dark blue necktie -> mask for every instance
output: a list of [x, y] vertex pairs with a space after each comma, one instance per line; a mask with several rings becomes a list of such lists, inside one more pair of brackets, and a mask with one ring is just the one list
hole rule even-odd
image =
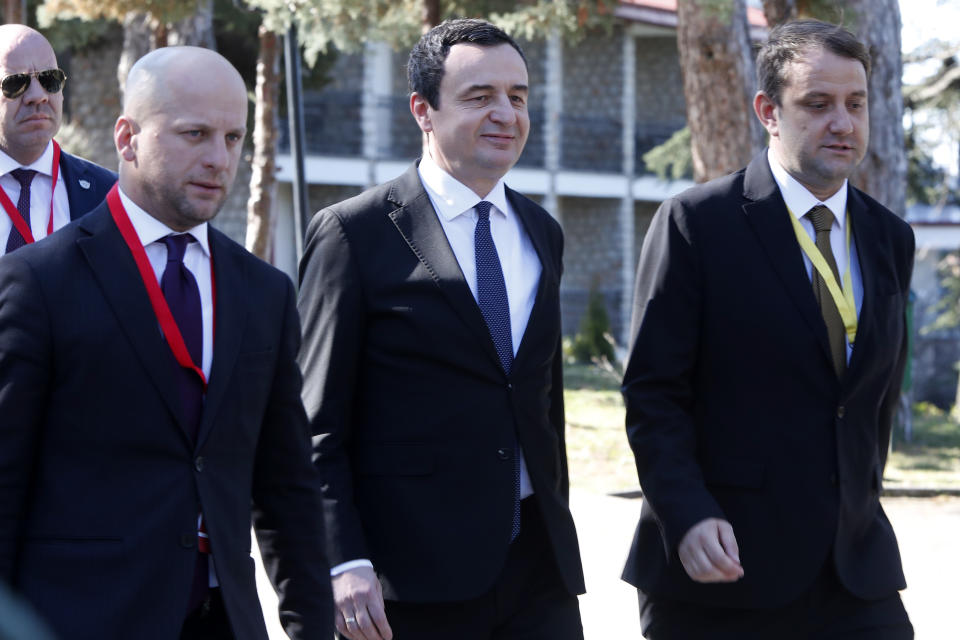
[[[193, 362], [198, 368], [202, 366], [203, 331], [202, 326], [202, 308], [199, 290], [195, 277], [183, 263], [183, 259], [187, 245], [194, 239], [188, 234], [166, 236], [161, 240], [167, 246], [167, 263], [161, 279], [161, 289]], [[203, 404], [203, 383], [193, 370], [177, 366], [181, 400], [185, 418], [192, 436], [196, 440]]]
[[[475, 232], [475, 259], [476, 263], [478, 304], [486, 323], [504, 371], [509, 376], [514, 361], [511, 322], [507, 293], [501, 264], [490, 230], [490, 216], [491, 202], [481, 201], [475, 206], [478, 216]], [[515, 540], [520, 531], [520, 459], [519, 444], [515, 442], [513, 459], [514, 465], [514, 509], [511, 536], [511, 541]]]
[[[37, 172], [33, 170], [25, 169], [15, 169], [9, 173], [19, 182], [21, 187], [17, 205], [18, 211], [26, 223], [29, 228], [30, 225], [30, 186], [33, 179]], [[5, 252], [9, 253], [26, 245], [26, 241], [15, 225], [12, 226], [8, 237]]]
[[[186, 246], [195, 239], [188, 234], [166, 236], [160, 240], [167, 246], [167, 262], [161, 278], [161, 289], [193, 362], [198, 367], [202, 366], [203, 331], [202, 326], [202, 304], [196, 279], [183, 262]], [[202, 382], [195, 372], [177, 365], [177, 381], [184, 415], [192, 440], [196, 443], [202, 414], [204, 390]], [[188, 614], [198, 608], [209, 592], [208, 553], [197, 551], [187, 608]]]

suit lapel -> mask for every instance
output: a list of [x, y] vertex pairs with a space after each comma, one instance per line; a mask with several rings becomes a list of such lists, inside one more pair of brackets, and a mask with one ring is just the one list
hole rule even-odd
[[878, 222], [856, 190], [851, 185], [848, 189], [848, 214], [851, 218], [853, 239], [856, 249], [860, 270], [863, 293], [863, 297], [858, 322], [857, 334], [849, 365], [849, 372], [854, 372], [864, 357], [863, 353], [871, 350], [866, 346], [873, 337], [874, 325], [874, 312], [878, 291], [878, 279], [884, 271], [882, 265], [890, 259], [884, 249], [884, 245], [878, 230]]
[[507, 188], [506, 194], [514, 211], [518, 216], [538, 256], [541, 266], [541, 272], [537, 288], [534, 304], [518, 349], [516, 359], [521, 360], [529, 348], [530, 343], [531, 327], [544, 327], [539, 317], [544, 313], [552, 313], [546, 297], [553, 284], [560, 279], [554, 268], [554, 257], [551, 253], [546, 228], [535, 220], [534, 213], [524, 199], [511, 189]]
[[396, 207], [388, 215], [406, 243], [426, 269], [458, 315], [471, 331], [477, 335], [484, 350], [496, 366], [500, 368], [500, 361], [487, 327], [476, 301], [466, 281], [428, 196], [422, 185], [415, 164], [394, 183], [387, 197]]
[[825, 357], [832, 363], [832, 357], [825, 325], [804, 265], [802, 254], [781, 195], [771, 173], [765, 153], [759, 155], [748, 165], [744, 180], [744, 195], [748, 202], [742, 206], [746, 217], [771, 265], [804, 321], [817, 337]]
[[104, 185], [97, 185], [95, 177], [83, 167], [81, 163], [77, 162], [68, 154], [61, 152], [60, 168], [61, 178], [66, 189], [71, 220], [78, 218], [98, 204], [100, 200], [96, 199], [96, 195], [106, 190]]
[[245, 265], [238, 252], [232, 250], [226, 237], [208, 225], [209, 240], [213, 264], [215, 295], [215, 318], [212, 365], [197, 442], [198, 449], [202, 446], [212, 427], [214, 420], [228, 388], [241, 346], [244, 329], [247, 321], [247, 307], [243, 294], [246, 277]]
[[190, 437], [183, 419], [173, 368], [176, 364], [162, 335], [155, 315], [134, 260], [113, 221], [105, 202], [82, 219], [81, 226], [90, 235], [77, 240], [77, 245], [93, 272], [107, 301], [117, 318], [119, 327], [135, 351], [146, 374], [159, 393], [186, 437]]

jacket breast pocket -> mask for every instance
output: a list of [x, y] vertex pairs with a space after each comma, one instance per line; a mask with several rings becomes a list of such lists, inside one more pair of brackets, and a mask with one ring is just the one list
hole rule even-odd
[[431, 447], [421, 444], [392, 443], [386, 444], [373, 444], [363, 443], [358, 446], [354, 459], [356, 472], [362, 475], [377, 476], [423, 476], [432, 474], [436, 466], [435, 454]]

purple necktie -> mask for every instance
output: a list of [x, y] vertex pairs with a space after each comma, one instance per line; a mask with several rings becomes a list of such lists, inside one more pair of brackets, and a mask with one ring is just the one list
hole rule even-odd
[[[160, 282], [161, 289], [193, 362], [199, 367], [202, 365], [202, 309], [198, 285], [193, 275], [182, 262], [188, 243], [195, 240], [189, 234], [165, 236], [161, 241], [167, 246], [167, 263]], [[195, 442], [199, 425], [203, 402], [203, 383], [193, 370], [177, 366], [181, 400], [185, 418]]]
[[[514, 360], [511, 321], [508, 298], [501, 263], [490, 231], [490, 216], [491, 202], [481, 201], [475, 206], [478, 216], [475, 232], [475, 256], [477, 276], [477, 289], [478, 303], [494, 344], [504, 372], [509, 376]], [[513, 463], [514, 499], [511, 541], [515, 540], [520, 530], [520, 456], [519, 445], [515, 436]]]
[[[167, 246], [167, 263], [160, 282], [162, 291], [193, 362], [199, 368], [202, 364], [202, 346], [203, 340], [202, 317], [202, 305], [196, 279], [183, 263], [183, 259], [187, 245], [196, 240], [189, 234], [165, 236], [161, 241]], [[203, 407], [203, 383], [193, 370], [177, 366], [177, 379], [183, 411], [192, 439], [196, 443]], [[208, 554], [198, 550], [188, 602], [187, 613], [192, 612], [204, 601], [209, 590], [208, 563]]]
[[[9, 172], [20, 184], [20, 194], [18, 199], [17, 208], [21, 216], [29, 227], [31, 218], [30, 215], [30, 186], [33, 179], [37, 172], [33, 170], [25, 169], [16, 169]], [[6, 254], [25, 246], [26, 241], [15, 225], [12, 225], [6, 244]]]

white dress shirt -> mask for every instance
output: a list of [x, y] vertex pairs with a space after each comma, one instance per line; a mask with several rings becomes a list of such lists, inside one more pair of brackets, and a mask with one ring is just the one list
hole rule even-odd
[[[184, 264], [197, 281], [202, 305], [203, 343], [201, 369], [209, 381], [213, 351], [213, 323], [214, 309], [210, 254], [207, 224], [203, 223], [185, 232], [193, 237], [196, 241], [188, 244], [183, 259]], [[145, 211], [131, 200], [121, 189], [120, 197], [132, 224], [142, 244], [159, 283], [166, 266], [167, 256], [167, 249], [162, 240], [165, 236], [180, 233], [171, 229]]]
[[[474, 235], [478, 216], [475, 207], [482, 199], [492, 204], [490, 215], [490, 230], [503, 271], [509, 307], [514, 356], [519, 348], [534, 304], [542, 270], [541, 262], [521, 222], [507, 200], [503, 180], [498, 181], [490, 192], [482, 197], [441, 169], [426, 153], [418, 166], [418, 173], [465, 279], [475, 299], [478, 295]], [[518, 444], [521, 467], [521, 498], [526, 498], [534, 492], [522, 451]], [[357, 559], [332, 567], [330, 575], [335, 576], [353, 568], [374, 566], [368, 559]]]
[[[0, 187], [5, 191], [15, 208], [18, 202], [21, 188], [19, 182], [9, 172], [19, 168], [31, 169], [37, 172], [30, 185], [30, 218], [29, 223], [34, 240], [37, 241], [47, 236], [47, 229], [50, 212], [53, 160], [54, 152], [52, 140], [41, 156], [32, 164], [24, 166], [0, 150]], [[67, 192], [62, 174], [60, 174], [53, 195], [53, 229], [58, 230], [70, 222], [70, 216]], [[0, 215], [0, 256], [6, 252], [6, 242], [13, 225], [9, 216], [4, 210]]]
[[[843, 287], [842, 281], [848, 262], [846, 236], [848, 183], [846, 179], [837, 193], [822, 202], [786, 171], [779, 163], [772, 152], [768, 150], [768, 161], [775, 180], [788, 209], [796, 217], [811, 239], [815, 241], [816, 233], [812, 222], [805, 214], [816, 205], [824, 205], [834, 214], [834, 220], [830, 234], [831, 246], [841, 280], [839, 284]], [[858, 318], [862, 305], [863, 295], [862, 276], [853, 235], [851, 235], [849, 260], [854, 297]], [[813, 268], [811, 260], [801, 251], [808, 275], [812, 282]], [[848, 364], [852, 351], [852, 347], [845, 335]]]

